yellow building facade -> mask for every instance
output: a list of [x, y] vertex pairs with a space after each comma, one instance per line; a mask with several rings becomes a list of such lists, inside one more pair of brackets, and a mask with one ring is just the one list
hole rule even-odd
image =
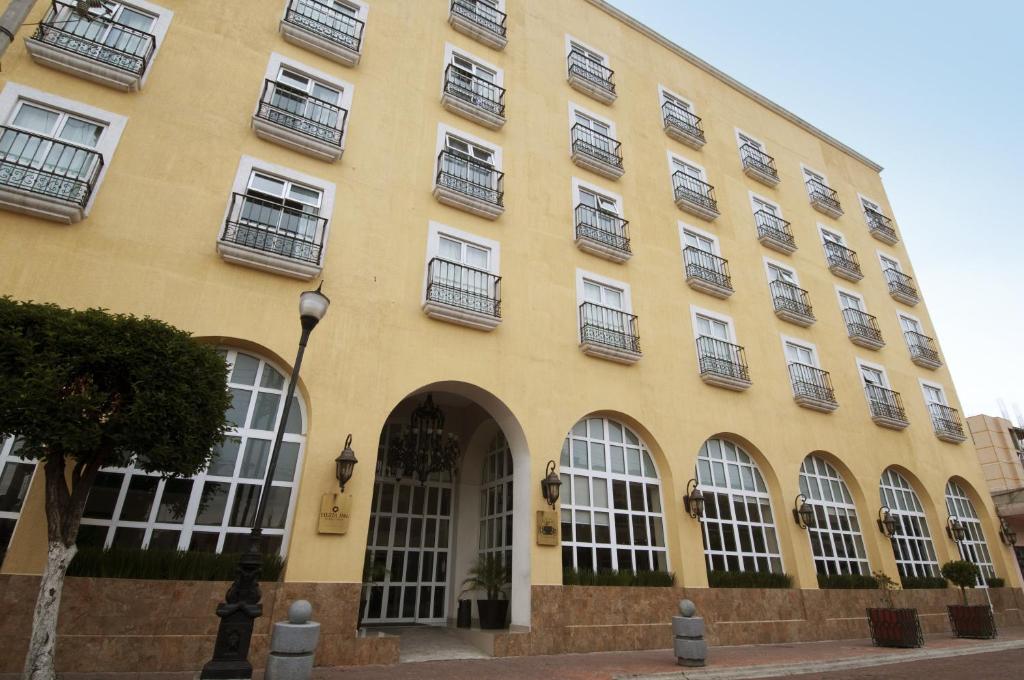
[[[679, 587], [707, 588], [709, 569], [785, 571], [801, 591], [818, 589], [818, 573], [928, 574], [962, 550], [1019, 588], [974, 449], [960, 425], [958, 400], [882, 184], [879, 166], [600, 0], [530, 1], [264, 0], [131, 2], [93, 22], [74, 17], [67, 5], [40, 3], [7, 54], [0, 80], [0, 292], [13, 297], [157, 317], [223, 348], [232, 366], [236, 429], [211, 469], [195, 480], [163, 481], [126, 471], [108, 471], [83, 521], [83, 537], [100, 544], [229, 551], [244, 534], [298, 338], [297, 295], [321, 280], [332, 307], [311, 338], [302, 368], [298, 417], [286, 428], [284, 469], [275, 478], [268, 533], [286, 560], [285, 582], [359, 584], [370, 574], [362, 604], [365, 620], [438, 622], [453, 617], [462, 580], [479, 551], [511, 555], [511, 624], [535, 624], [537, 587], [562, 585], [564, 568], [672, 571]], [[0, 458], [22, 489], [0, 514], [10, 538], [2, 573], [38, 574], [46, 554], [41, 484], [8, 441]], [[388, 466], [412, 412], [430, 395], [461, 451], [454, 479], [434, 474], [424, 485]], [[350, 432], [359, 461], [343, 495], [352, 505], [347, 534], [318, 533], [322, 498], [338, 491], [333, 463]], [[552, 460], [562, 473], [559, 540], [544, 546], [537, 513], [548, 508], [538, 486]], [[970, 526], [970, 541], [956, 545], [944, 531], [951, 514]], [[707, 500], [698, 519], [683, 504], [692, 479]], [[806, 528], [792, 518], [801, 494], [818, 516]], [[893, 541], [875, 526], [885, 506], [899, 527]], [[199, 503], [205, 485], [215, 502]]]

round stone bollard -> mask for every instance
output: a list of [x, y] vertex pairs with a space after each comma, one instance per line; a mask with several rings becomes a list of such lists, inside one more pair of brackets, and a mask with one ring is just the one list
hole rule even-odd
[[264, 680], [309, 680], [314, 664], [314, 653], [319, 639], [320, 623], [310, 621], [312, 614], [312, 606], [307, 600], [297, 600], [290, 605], [288, 612], [288, 621], [274, 623], [270, 644], [270, 648]]
[[692, 667], [701, 667], [706, 665], [707, 647], [704, 637], [704, 621], [702, 617], [695, 616], [696, 610], [695, 604], [688, 599], [680, 600], [679, 606], [680, 616], [672, 616], [672, 625], [674, 636], [674, 649], [678, 665]]

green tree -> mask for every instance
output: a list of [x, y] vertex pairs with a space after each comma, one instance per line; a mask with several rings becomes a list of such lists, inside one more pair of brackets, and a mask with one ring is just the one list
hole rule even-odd
[[56, 627], [65, 572], [76, 551], [75, 545], [86, 500], [100, 467], [133, 465], [139, 469], [168, 476], [191, 476], [204, 469], [227, 428], [225, 413], [232, 400], [226, 386], [227, 368], [224, 360], [212, 347], [201, 344], [187, 334], [159, 320], [109, 313], [98, 308], [80, 311], [4, 298], [0, 298], [0, 415], [0, 436], [17, 436], [23, 444], [19, 454], [38, 461], [44, 472], [48, 551], [35, 610], [24, 676], [29, 680], [53, 680]]
[[969, 605], [966, 593], [966, 588], [973, 588], [978, 582], [980, 575], [980, 570], [975, 564], [969, 561], [960, 560], [945, 562], [941, 568], [941, 573], [944, 578], [960, 588], [964, 606]]

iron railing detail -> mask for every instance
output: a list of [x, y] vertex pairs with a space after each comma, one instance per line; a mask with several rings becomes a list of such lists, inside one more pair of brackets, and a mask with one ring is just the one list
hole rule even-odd
[[622, 311], [588, 302], [584, 302], [579, 306], [581, 341], [597, 344], [638, 354], [641, 352], [640, 347], [637, 322], [637, 317]]
[[575, 207], [576, 229], [576, 238], [587, 238], [627, 253], [631, 252], [628, 230], [628, 221], [617, 215], [588, 205], [580, 204]]
[[364, 27], [364, 22], [329, 5], [313, 0], [290, 0], [285, 16], [284, 21], [300, 27], [336, 44], [356, 52], [360, 50]]
[[865, 216], [870, 230], [879, 232], [887, 237], [891, 240], [897, 240], [897, 235], [895, 229], [892, 224], [892, 220], [883, 214], [874, 210], [869, 208], [865, 208]]
[[454, 151], [446, 149], [439, 153], [436, 181], [438, 185], [452, 189], [469, 197], [499, 206], [503, 206], [503, 174], [491, 165]]
[[858, 276], [862, 276], [862, 272], [856, 252], [838, 243], [831, 241], [826, 241], [824, 246], [829, 267], [835, 267], [851, 273]]
[[786, 311], [806, 317], [814, 318], [813, 309], [810, 303], [807, 291], [787, 281], [777, 280], [769, 282], [775, 310]]
[[675, 200], [685, 200], [716, 212], [718, 211], [714, 187], [708, 183], [687, 174], [680, 170], [673, 173], [672, 177]]
[[321, 141], [340, 147], [348, 111], [341, 107], [268, 79], [265, 83], [256, 116]]
[[872, 384], [866, 384], [865, 389], [872, 415], [899, 421], [906, 421], [906, 416], [900, 393], [887, 388]]
[[615, 93], [614, 71], [577, 50], [573, 49], [568, 56], [568, 71], [570, 76], [575, 75], [611, 93]]
[[912, 358], [920, 358], [932, 362], [940, 362], [939, 354], [934, 347], [932, 338], [915, 331], [906, 331], [904, 333]]
[[497, 318], [501, 318], [500, 276], [455, 262], [436, 257], [428, 262], [427, 300]]
[[505, 106], [504, 101], [505, 89], [453, 64], [449, 64], [446, 68], [444, 90], [445, 92], [487, 112], [503, 117], [505, 113]]
[[575, 123], [571, 129], [572, 147], [573, 151], [585, 154], [617, 168], [623, 168], [623, 161], [621, 151], [621, 143], [613, 138], [595, 131], [581, 123]]
[[698, 336], [697, 341], [700, 375], [713, 374], [746, 381], [750, 381], [749, 369], [746, 361], [744, 347], [708, 336]]
[[961, 438], [966, 437], [960, 415], [957, 409], [951, 407], [943, 404], [933, 402], [928, 404], [929, 410], [935, 431], [940, 434], [945, 434]]
[[698, 278], [718, 286], [732, 290], [731, 279], [727, 260], [723, 258], [693, 246], [687, 246], [683, 251], [687, 276]]
[[88, 19], [78, 18], [76, 5], [55, 1], [44, 19], [37, 27], [32, 39], [71, 53], [141, 77], [146, 72], [157, 43], [154, 35], [108, 19]]
[[662, 106], [663, 120], [666, 125], [676, 128], [688, 135], [704, 142], [705, 136], [702, 126], [702, 120], [692, 112], [671, 101], [666, 101]]
[[320, 264], [323, 241], [326, 232], [327, 218], [286, 206], [278, 202], [234, 192], [221, 241], [303, 262]]
[[789, 370], [794, 391], [797, 396], [803, 396], [821, 401], [837, 403], [829, 372], [813, 366], [795, 362], [789, 364]]
[[830, 207], [837, 211], [841, 211], [841, 204], [838, 198], [838, 194], [834, 189], [815, 179], [808, 179], [806, 183], [808, 188], [811, 199]]
[[82, 207], [86, 207], [104, 164], [103, 156], [96, 151], [28, 132], [0, 125], [0, 185], [42, 196], [72, 203]]
[[507, 30], [507, 15], [494, 7], [478, 0], [453, 0], [450, 9], [451, 13], [460, 16], [497, 35], [505, 37]]
[[756, 227], [757, 227], [759, 238], [769, 238], [775, 241], [787, 244], [792, 247], [796, 248], [795, 238], [791, 230], [790, 222], [772, 213], [765, 210], [759, 210], [754, 213]]
[[918, 291], [914, 285], [912, 277], [900, 271], [893, 268], [886, 268], [884, 272], [890, 292], [896, 294], [900, 294], [914, 298], [918, 298]]
[[843, 317], [847, 325], [848, 333], [850, 337], [860, 337], [873, 342], [883, 343], [881, 331], [876, 317], [855, 308], [849, 307], [842, 310]]
[[743, 166], [777, 179], [778, 173], [775, 163], [774, 158], [758, 148], [750, 144], [745, 143], [740, 147], [741, 161]]

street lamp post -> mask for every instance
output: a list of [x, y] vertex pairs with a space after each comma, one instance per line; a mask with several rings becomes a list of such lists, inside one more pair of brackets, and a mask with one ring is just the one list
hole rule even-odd
[[252, 678], [252, 664], [247, 660], [255, 619], [262, 615], [261, 594], [259, 580], [262, 558], [261, 546], [263, 521], [268, 491], [274, 477], [285, 428], [287, 423], [304, 352], [310, 333], [327, 312], [330, 301], [321, 291], [322, 284], [314, 291], [305, 291], [300, 296], [299, 310], [302, 332], [271, 454], [264, 482], [260, 490], [256, 512], [251, 524], [248, 549], [240, 556], [235, 579], [226, 594], [225, 599], [215, 610], [220, 621], [212, 659], [203, 667], [200, 678], [204, 680], [239, 680]]

